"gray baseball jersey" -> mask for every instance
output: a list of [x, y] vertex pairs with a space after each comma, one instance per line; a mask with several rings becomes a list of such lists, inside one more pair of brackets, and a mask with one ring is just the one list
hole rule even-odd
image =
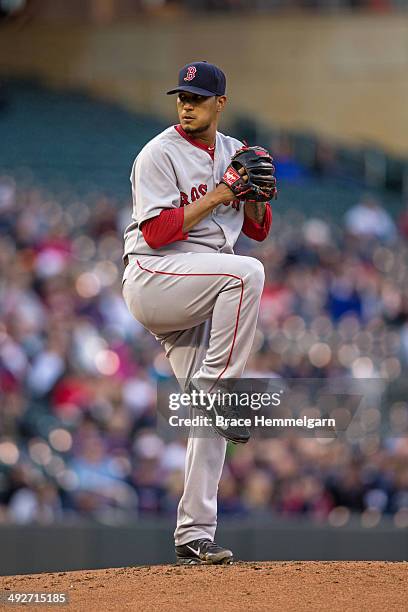
[[189, 231], [188, 239], [175, 242], [158, 249], [153, 249], [145, 242], [140, 227], [141, 223], [160, 214], [163, 209], [177, 208], [193, 202], [214, 189], [221, 179], [235, 151], [244, 145], [239, 140], [217, 132], [214, 160], [205, 146], [200, 146], [177, 130], [177, 126], [171, 126], [147, 143], [135, 160], [131, 174], [133, 205], [132, 221], [125, 231], [125, 255], [133, 254], [162, 256], [177, 252], [217, 252], [233, 253], [233, 247], [241, 231], [244, 219], [243, 204], [237, 201], [220, 205]]

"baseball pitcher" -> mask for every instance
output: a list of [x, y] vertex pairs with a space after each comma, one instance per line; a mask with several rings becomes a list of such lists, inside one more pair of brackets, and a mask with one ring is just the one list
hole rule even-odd
[[[171, 126], [147, 143], [136, 158], [131, 173], [133, 204], [132, 221], [125, 232], [123, 295], [131, 314], [161, 342], [176, 377], [187, 391], [200, 390], [210, 393], [220, 388], [224, 382], [242, 376], [253, 343], [264, 280], [263, 264], [255, 258], [234, 254], [233, 248], [241, 231], [254, 240], [263, 241], [269, 233], [272, 216], [269, 202], [277, 193], [272, 158], [264, 148], [245, 146], [238, 140], [217, 131], [220, 116], [226, 105], [226, 77], [219, 68], [207, 62], [194, 62], [180, 69], [178, 86], [167, 93], [176, 94], [179, 124]], [[184, 492], [179, 504], [175, 534], [176, 556], [178, 564], [231, 563], [234, 553], [214, 543], [217, 518], [217, 490], [224, 462], [227, 442], [246, 443], [251, 435], [245, 425], [236, 425], [237, 407], [215, 405], [207, 407], [215, 432], [213, 436], [201, 437], [191, 427], [186, 456]], [[216, 427], [216, 414], [231, 418], [231, 426]]]

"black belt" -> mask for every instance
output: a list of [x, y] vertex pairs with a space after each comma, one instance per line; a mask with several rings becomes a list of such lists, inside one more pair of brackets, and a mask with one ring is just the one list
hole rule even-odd
[[124, 267], [126, 268], [129, 263], [129, 259], [128, 255], [126, 255], [123, 257]]

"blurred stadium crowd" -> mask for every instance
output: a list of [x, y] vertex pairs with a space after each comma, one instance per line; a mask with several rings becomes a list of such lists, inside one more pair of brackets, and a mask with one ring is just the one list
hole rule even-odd
[[151, 14], [158, 16], [184, 13], [189, 11], [215, 13], [213, 12], [264, 13], [283, 13], [303, 11], [314, 13], [358, 12], [366, 12], [382, 14], [406, 10], [408, 6], [408, 0], [136, 0], [85, 0], [68, 3], [62, 0], [0, 0], [0, 20], [5, 19], [21, 18], [31, 20], [36, 19], [48, 21], [55, 21], [75, 19], [83, 19], [93, 22], [106, 22], [137, 17], [144, 13]]
[[[194, 9], [209, 10], [248, 10], [271, 11], [301, 9], [323, 11], [350, 10], [364, 10], [384, 12], [407, 7], [406, 0], [178, 0], [178, 3]], [[157, 5], [157, 0], [145, 0], [145, 5], [156, 3]], [[168, 0], [170, 4], [172, 0]]]
[[[9, 172], [0, 179], [0, 522], [50, 522], [86, 518], [112, 524], [143, 516], [173, 516], [183, 487], [185, 439], [166, 443], [156, 434], [156, 383], [172, 376], [166, 359], [154, 337], [130, 317], [121, 296], [122, 234], [130, 215], [130, 203], [117, 202], [95, 191], [84, 198], [50, 191], [43, 185], [22, 185]], [[366, 194], [341, 218], [331, 222], [274, 206], [274, 222], [270, 238], [263, 244], [241, 238], [237, 251], [258, 257], [265, 263], [266, 281], [257, 333], [246, 375], [253, 376], [381, 378], [390, 382], [404, 379], [408, 368], [408, 209], [395, 221], [372, 194]], [[366, 422], [343, 439], [310, 439], [289, 436], [254, 440], [243, 448], [230, 446], [219, 494], [219, 513], [230, 516], [303, 516], [341, 526], [356, 512], [366, 526], [374, 526], [385, 513], [400, 527], [408, 526], [408, 402], [397, 398], [389, 407], [390, 430], [395, 436], [381, 437], [379, 410], [373, 407]]]

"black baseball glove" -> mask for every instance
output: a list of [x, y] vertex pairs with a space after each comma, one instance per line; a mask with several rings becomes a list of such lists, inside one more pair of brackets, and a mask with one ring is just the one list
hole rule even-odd
[[[222, 178], [221, 182], [226, 184], [236, 196], [239, 200], [263, 202], [277, 197], [276, 179], [274, 175], [275, 169], [273, 163], [273, 159], [268, 151], [262, 147], [258, 146], [245, 146], [236, 151], [232, 157], [231, 161]], [[245, 182], [245, 174], [248, 178]]]

